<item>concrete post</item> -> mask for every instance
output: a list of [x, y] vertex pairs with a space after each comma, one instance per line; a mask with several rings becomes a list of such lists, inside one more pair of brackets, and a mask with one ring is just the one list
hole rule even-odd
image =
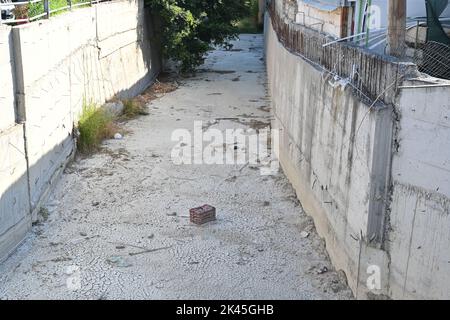
[[392, 56], [400, 58], [404, 57], [406, 49], [406, 9], [407, 7], [406, 0], [389, 0], [388, 15], [388, 40], [387, 53]]

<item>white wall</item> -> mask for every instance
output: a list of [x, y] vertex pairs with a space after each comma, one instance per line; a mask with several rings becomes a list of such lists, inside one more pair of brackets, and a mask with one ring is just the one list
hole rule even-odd
[[437, 87], [421, 81], [412, 81], [404, 84], [412, 87], [401, 89], [398, 104], [399, 119], [397, 140], [399, 144], [398, 151], [394, 153], [392, 175], [394, 188], [390, 219], [391, 229], [389, 238], [391, 261], [391, 293], [394, 298], [415, 298], [450, 299], [450, 293], [450, 116], [450, 82], [436, 81]]

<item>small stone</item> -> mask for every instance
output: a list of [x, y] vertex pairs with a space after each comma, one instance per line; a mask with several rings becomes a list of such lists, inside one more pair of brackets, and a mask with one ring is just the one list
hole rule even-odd
[[177, 216], [177, 212], [169, 212], [171, 213], [167, 213], [167, 216]]
[[115, 141], [116, 140], [120, 140], [124, 138], [123, 137], [120, 133], [116, 133], [114, 136]]
[[100, 205], [100, 202], [96, 201], [92, 203], [92, 206], [96, 207]]
[[88, 236], [86, 235], [88, 234], [84, 232], [80, 232], [80, 235], [84, 237]]
[[323, 274], [327, 272], [328, 272], [328, 268], [325, 266], [322, 267], [317, 270], [317, 274]]
[[110, 102], [105, 104], [104, 107], [105, 111], [111, 115], [114, 116], [118, 116], [122, 114], [124, 107], [124, 106], [123, 102], [119, 101], [115, 102]]
[[132, 266], [133, 265], [124, 258], [119, 256], [114, 256], [109, 258], [108, 257], [107, 262], [111, 265], [117, 267], [124, 268]]
[[148, 236], [148, 239], [153, 239], [154, 238], [154, 234], [152, 234]]
[[116, 249], [121, 250], [125, 249], [125, 246], [123, 245], [118, 245], [117, 244]]
[[302, 231], [300, 234], [300, 237], [303, 238], [308, 238], [310, 234], [310, 233], [306, 231]]

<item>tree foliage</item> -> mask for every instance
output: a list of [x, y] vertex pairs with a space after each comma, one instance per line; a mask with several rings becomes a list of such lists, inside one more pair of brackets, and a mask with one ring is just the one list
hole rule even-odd
[[203, 62], [205, 53], [210, 49], [211, 45], [223, 45], [228, 46], [230, 41], [236, 37], [238, 33], [236, 22], [250, 14], [251, 0], [146, 0], [147, 5], [149, 5], [154, 13], [161, 17], [162, 21], [162, 35], [163, 53], [166, 57], [179, 61], [183, 72], [191, 71]]

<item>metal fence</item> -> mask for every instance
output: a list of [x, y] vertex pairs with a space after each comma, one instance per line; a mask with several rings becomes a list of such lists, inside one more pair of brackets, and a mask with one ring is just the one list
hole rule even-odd
[[395, 95], [391, 93], [395, 90], [398, 78], [407, 70], [399, 70], [399, 64], [388, 56], [374, 53], [366, 49], [347, 43], [332, 41], [331, 37], [299, 24], [292, 23], [282, 12], [279, 12], [272, 1], [268, 9], [269, 14], [272, 22], [272, 26], [278, 38], [278, 41], [291, 53], [299, 56], [335, 77], [345, 79], [345, 82], [353, 87], [356, 95], [367, 101], [382, 101], [388, 104], [392, 103]]
[[86, 6], [90, 6], [94, 4], [112, 0], [32, 0], [26, 1], [16, 0], [0, 0], [0, 9], [1, 11], [0, 24], [21, 24], [30, 22], [41, 19], [48, 19], [51, 15], [65, 11], [69, 11], [75, 8]]
[[444, 44], [430, 41], [423, 45], [422, 50], [416, 52], [415, 58], [415, 62], [418, 66], [420, 71], [429, 75], [437, 78], [446, 79], [450, 80], [450, 47]]

